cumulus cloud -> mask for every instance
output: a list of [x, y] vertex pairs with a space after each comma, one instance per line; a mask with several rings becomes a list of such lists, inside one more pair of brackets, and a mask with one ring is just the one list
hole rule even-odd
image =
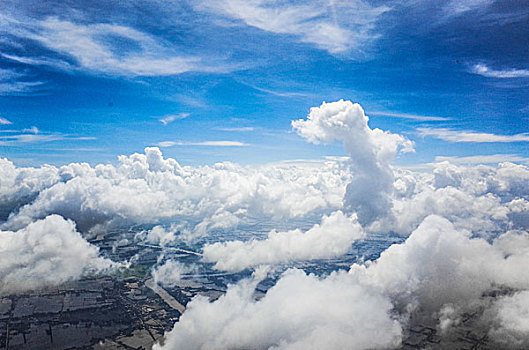
[[348, 184], [346, 194], [344, 199], [346, 208], [357, 212], [360, 223], [366, 224], [387, 213], [391, 207], [390, 198], [394, 177], [390, 164], [399, 151], [413, 151], [413, 143], [402, 136], [377, 129], [371, 129], [368, 125], [368, 118], [359, 104], [354, 104], [349, 101], [340, 100], [332, 103], [324, 103], [319, 107], [311, 108], [308, 118], [293, 121], [292, 126], [297, 133], [312, 143], [341, 141], [346, 152], [349, 156], [350, 168], [353, 175], [352, 181]]
[[146, 148], [145, 153], [119, 157], [117, 165], [74, 163], [60, 167], [18, 168], [7, 160], [0, 160], [0, 171], [3, 180], [0, 184], [0, 216], [8, 221], [3, 224], [3, 229], [16, 230], [50, 214], [58, 214], [74, 220], [81, 231], [108, 224], [133, 223], [157, 224], [164, 220], [179, 221], [181, 234], [202, 235], [212, 230], [223, 230], [255, 219], [282, 224], [293, 218], [304, 219], [311, 223], [317, 223], [323, 215], [337, 210], [357, 212], [360, 224], [369, 223], [368, 231], [386, 232], [391, 231], [407, 235], [429, 214], [445, 216], [457, 226], [477, 232], [498, 232], [505, 229], [529, 227], [529, 206], [528, 167], [505, 162], [495, 167], [480, 166], [474, 167], [457, 166], [446, 162], [435, 164], [432, 173], [420, 173], [394, 169], [389, 165], [398, 151], [411, 149], [411, 142], [401, 136], [370, 128], [360, 106], [341, 101], [314, 108], [308, 118], [293, 122], [294, 129], [311, 142], [342, 141], [349, 157], [316, 162], [295, 162], [271, 164], [258, 167], [244, 167], [229, 162], [197, 167], [182, 166], [174, 159], [164, 158], [158, 148]]
[[505, 162], [518, 162], [529, 163], [529, 158], [520, 156], [515, 154], [492, 154], [488, 155], [462, 156], [464, 157], [456, 156], [436, 156], [435, 159], [436, 162], [448, 162], [454, 164], [495, 164]]
[[99, 256], [98, 248], [85, 240], [77, 231], [74, 223], [57, 215], [51, 215], [42, 220], [36, 221], [17, 231], [0, 231], [0, 278], [0, 295], [4, 295], [17, 292], [21, 292], [45, 286], [57, 285], [66, 281], [80, 278], [85, 275], [109, 269], [113, 266], [112, 262]]
[[203, 253], [205, 262], [215, 262], [214, 268], [220, 270], [237, 271], [254, 266], [268, 264], [275, 264], [299, 260], [304, 260], [328, 258], [339, 256], [347, 252], [353, 242], [364, 237], [364, 232], [354, 216], [350, 217], [345, 216], [340, 210], [322, 218], [321, 224], [317, 224], [305, 232], [298, 229], [291, 231], [283, 232], [271, 231], [265, 240], [252, 240], [245, 242], [239, 241], [219, 242], [204, 246]]
[[176, 228], [173, 224], [169, 230], [160, 225], [157, 225], [147, 232], [145, 239], [146, 242], [154, 244], [159, 244], [160, 246], [164, 246], [169, 243], [174, 241], [176, 238], [175, 234], [176, 232]]
[[169, 287], [176, 286], [184, 274], [192, 272], [194, 268], [181, 263], [174, 260], [169, 259], [163, 264], [157, 267], [153, 270], [151, 274], [153, 278], [155, 283], [161, 285]]
[[211, 304], [206, 297], [195, 297], [187, 306], [187, 310], [166, 337], [165, 345], [156, 345], [154, 349], [167, 349], [184, 348], [189, 350], [200, 349], [279, 349], [283, 350], [320, 349], [336, 350], [346, 348], [365, 349], [394, 347], [400, 343], [401, 325], [391, 317], [391, 303], [376, 291], [351, 282], [346, 273], [342, 272], [333, 274], [326, 278], [319, 278], [313, 275], [308, 275], [299, 270], [289, 270], [281, 278], [267, 293], [261, 300], [254, 300], [254, 290], [260, 278], [254, 277], [229, 286], [227, 293]]
[[[495, 285], [506, 286], [514, 288], [529, 288], [529, 279], [520, 275], [522, 267], [529, 256], [529, 237], [527, 233], [507, 232], [499, 237], [491, 244], [481, 237], [472, 238], [470, 230], [456, 229], [450, 221], [438, 216], [432, 215], [427, 217], [403, 244], [394, 245], [384, 251], [376, 262], [364, 266], [356, 264], [352, 266], [351, 272], [365, 278], [364, 282], [371, 284], [382, 290], [401, 299], [411, 301], [412, 296], [419, 299], [421, 307], [435, 311], [447, 303], [463, 305], [473, 299], [477, 299], [487, 290]], [[516, 247], [513, 243], [522, 244]]]
[[[28, 77], [25, 74], [13, 69], [6, 69], [0, 68], [0, 95], [17, 95], [30, 93], [39, 88], [43, 83], [39, 81], [28, 81]], [[0, 125], [8, 125], [13, 123], [5, 118], [0, 118]]]

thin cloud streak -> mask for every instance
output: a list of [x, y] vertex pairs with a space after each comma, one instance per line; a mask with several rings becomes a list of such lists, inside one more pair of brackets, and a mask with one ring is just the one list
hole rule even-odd
[[227, 147], [240, 147], [249, 146], [249, 144], [244, 143], [236, 141], [215, 141], [193, 142], [184, 142], [168, 141], [158, 142], [157, 146], [161, 147], [184, 146], [204, 146]]
[[477, 64], [472, 67], [471, 72], [485, 77], [494, 78], [500, 78], [504, 79], [509, 78], [529, 78], [529, 69], [513, 69], [497, 70], [490, 68], [484, 64]]
[[445, 141], [458, 143], [462, 142], [473, 143], [492, 143], [496, 142], [500, 143], [523, 142], [529, 142], [529, 133], [524, 133], [512, 135], [502, 135], [487, 133], [482, 133], [471, 131], [455, 130], [447, 128], [418, 128], [419, 135], [424, 137], [429, 136]]
[[393, 112], [374, 111], [372, 112], [367, 112], [366, 115], [377, 116], [407, 119], [415, 120], [420, 121], [445, 121], [452, 120], [449, 118], [433, 116], [426, 116], [413, 114]]
[[[9, 146], [13, 146], [21, 144], [34, 143], [44, 143], [49, 142], [66, 140], [75, 141], [86, 141], [97, 140], [97, 137], [92, 137], [82, 136], [78, 137], [70, 135], [57, 133], [55, 134], [42, 134], [37, 128], [23, 131], [24, 132], [31, 132], [29, 133], [25, 133], [4, 135], [0, 135], [0, 145]], [[9, 133], [14, 132], [10, 130]], [[20, 131], [13, 131], [17, 133]]]
[[529, 162], [529, 158], [520, 156], [515, 154], [494, 154], [490, 155], [486, 155], [466, 156], [462, 157], [456, 156], [435, 156], [435, 162], [442, 162], [447, 161], [453, 164], [465, 164], [469, 165], [476, 164], [495, 164], [505, 162], [516, 162], [527, 163]]
[[[162, 76], [175, 75], [187, 72], [223, 72], [230, 71], [236, 67], [229, 67], [218, 62], [205, 62], [202, 57], [179, 55], [174, 48], [154, 37], [130, 27], [113, 24], [79, 24], [53, 17], [49, 17], [43, 20], [24, 23], [8, 17], [10, 25], [3, 28], [10, 34], [18, 38], [34, 40], [48, 49], [58, 54], [68, 56], [69, 60], [46, 57], [31, 57], [2, 54], [3, 57], [19, 63], [31, 65], [42, 65], [69, 72], [77, 70], [120, 76]], [[130, 50], [123, 50], [123, 45], [130, 46]], [[115, 44], [117, 39], [127, 44]]]

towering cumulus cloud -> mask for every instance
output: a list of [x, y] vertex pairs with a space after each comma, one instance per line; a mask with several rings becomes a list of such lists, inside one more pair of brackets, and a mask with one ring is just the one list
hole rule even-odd
[[57, 215], [51, 215], [42, 220], [37, 221], [16, 232], [8, 231], [0, 231], [0, 295], [23, 291], [44, 286], [55, 285], [78, 278], [88, 273], [99, 272], [109, 268], [113, 265], [111, 261], [100, 257], [98, 248], [90, 244], [76, 231], [74, 223]]
[[402, 136], [377, 129], [371, 129], [368, 125], [368, 118], [359, 104], [354, 104], [349, 101], [340, 100], [332, 103], [324, 103], [319, 107], [312, 108], [307, 118], [293, 121], [292, 126], [298, 134], [313, 143], [339, 141], [343, 143], [345, 150], [350, 157], [350, 165], [353, 176], [351, 183], [347, 187], [345, 198], [345, 206], [349, 209], [358, 213], [359, 221], [363, 224], [370, 223], [377, 218], [388, 213], [391, 207], [390, 196], [392, 192], [394, 179], [390, 164], [399, 150], [406, 151], [413, 151], [413, 143]]
[[182, 166], [174, 159], [164, 158], [158, 148], [146, 148], [145, 153], [119, 157], [117, 166], [99, 164], [93, 167], [85, 163], [72, 163], [59, 168], [45, 166], [37, 169], [16, 167], [7, 160], [0, 160], [0, 174], [3, 180], [0, 184], [0, 208], [9, 219], [2, 226], [10, 230], [19, 229], [34, 221], [55, 213], [74, 220], [82, 231], [114, 223], [152, 223], [171, 219], [179, 223], [189, 222], [186, 228], [194, 235], [204, 235], [211, 230], [235, 226], [242, 219], [248, 217], [271, 221], [279, 221], [297, 217], [303, 217], [339, 209], [346, 184], [350, 176], [340, 164], [330, 161], [323, 163], [319, 167], [301, 164], [278, 164], [252, 168], [226, 163], [197, 167]]

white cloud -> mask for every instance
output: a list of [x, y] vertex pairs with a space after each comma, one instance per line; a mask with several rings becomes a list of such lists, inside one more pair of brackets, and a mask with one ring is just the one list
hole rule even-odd
[[256, 129], [253, 127], [232, 127], [230, 128], [219, 128], [217, 129], [223, 131], [236, 132], [242, 132], [253, 131]]
[[487, 77], [494, 78], [525, 78], [529, 77], [529, 69], [513, 69], [497, 70], [490, 68], [484, 64], [477, 64], [472, 67], [471, 72], [477, 74]]
[[167, 125], [172, 122], [176, 120], [184, 119], [190, 116], [190, 114], [188, 113], [181, 113], [179, 114], [175, 114], [167, 115], [159, 119], [159, 120], [163, 125]]
[[[489, 329], [493, 344], [517, 348], [528, 341], [526, 316], [529, 276], [524, 272], [529, 260], [529, 233], [520, 231], [506, 232], [490, 242], [480, 237], [473, 237], [470, 231], [456, 228], [451, 222], [441, 217], [433, 215], [426, 218], [404, 243], [391, 245], [376, 261], [354, 264], [348, 273], [340, 271], [322, 279], [296, 270], [287, 271], [262, 299], [256, 301], [253, 294], [258, 278], [242, 281], [230, 287], [225, 295], [212, 303], [202, 296], [191, 300], [185, 313], [166, 336], [165, 348], [202, 349], [206, 348], [225, 349], [239, 348], [256, 349], [296, 349], [391, 348], [400, 346], [401, 328], [415, 326], [414, 314], [420, 322], [432, 323], [440, 314], [444, 332], [437, 335], [445, 337], [463, 313], [475, 314], [481, 331]], [[525, 291], [492, 304], [483, 299], [484, 294], [499, 287], [505, 290], [512, 289]], [[377, 332], [374, 338], [371, 331]]]
[[35, 126], [33, 126], [27, 129], [23, 129], [22, 132], [26, 132], [36, 134], [40, 133], [40, 130]]
[[428, 116], [420, 115], [405, 113], [390, 112], [378, 111], [373, 111], [366, 114], [376, 116], [390, 117], [395, 118], [408, 119], [420, 121], [445, 121], [452, 120], [449, 118], [433, 116]]
[[191, 225], [190, 229], [197, 234], [205, 234], [208, 230], [223, 227], [231, 227], [247, 217], [259, 217], [265, 220], [283, 220], [287, 218], [311, 216], [316, 213], [333, 211], [340, 207], [349, 174], [339, 163], [327, 161], [317, 167], [303, 164], [281, 164], [250, 168], [228, 163], [220, 163], [213, 166], [193, 167], [182, 167], [173, 159], [164, 159], [157, 148], [146, 148], [145, 153], [119, 157], [118, 166], [98, 164], [94, 168], [85, 163], [74, 163], [58, 168], [47, 166], [38, 169], [18, 168], [6, 160], [0, 161], [0, 171], [3, 180], [0, 184], [0, 196], [4, 197], [5, 210], [9, 212], [15, 207], [22, 206], [17, 212], [13, 212], [5, 226], [20, 228], [37, 219], [55, 213], [74, 219], [82, 230], [101, 224], [127, 222], [156, 223], [163, 219], [170, 219]]
[[364, 237], [364, 232], [361, 226], [356, 222], [356, 218], [345, 216], [340, 210], [322, 218], [321, 225], [317, 224], [305, 232], [298, 229], [286, 232], [271, 231], [265, 240], [233, 241], [211, 244], [203, 246], [203, 254], [205, 262], [215, 262], [214, 268], [219, 270], [238, 271], [249, 267], [267, 264], [275, 264], [301, 260], [331, 258], [345, 254], [350, 248], [353, 242]]
[[485, 8], [495, 2], [495, 0], [450, 0], [445, 3], [443, 8], [448, 16], [457, 16], [472, 10], [475, 11]]
[[462, 157], [456, 156], [435, 156], [435, 162], [442, 162], [446, 161], [452, 164], [495, 164], [503, 162], [522, 162], [526, 163], [529, 162], [529, 158], [523, 157], [513, 154], [494, 154], [490, 155], [486, 155], [466, 156]]
[[[9, 69], [0, 69], [0, 95], [13, 95], [20, 94], [29, 93], [35, 90], [35, 88], [41, 86], [44, 82], [36, 81], [27, 81], [23, 80], [26, 75], [15, 70]], [[0, 118], [0, 125], [12, 124], [10, 122], [6, 123], [7, 119], [3, 118]], [[6, 57], [6, 55], [0, 53], [0, 56]]]
[[0, 125], [8, 125], [12, 124], [12, 122], [5, 118], [1, 117], [0, 118]]
[[502, 135], [487, 133], [482, 133], [471, 131], [457, 130], [446, 128], [418, 128], [419, 134], [421, 136], [431, 136], [449, 142], [461, 142], [484, 143], [488, 143], [497, 142], [501, 143], [520, 142], [529, 142], [529, 133], [525, 133], [510, 135]]
[[[502, 341], [518, 342], [527, 348], [525, 315], [529, 277], [525, 270], [529, 263], [529, 167], [504, 162], [495, 166], [462, 166], [445, 162], [434, 164], [432, 172], [421, 173], [391, 168], [390, 163], [400, 149], [411, 149], [411, 142], [401, 136], [370, 128], [361, 107], [343, 100], [313, 108], [307, 118], [292, 122], [294, 129], [312, 143], [342, 141], [349, 157], [315, 162], [297, 161], [254, 167], [244, 167], [227, 162], [203, 167], [182, 166], [174, 159], [164, 158], [158, 148], [147, 148], [144, 153], [118, 157], [118, 165], [74, 163], [60, 167], [20, 168], [5, 159], [0, 159], [0, 213], [10, 213], [0, 232], [0, 253], [8, 259], [0, 259], [0, 285], [5, 293], [64, 281], [107, 266], [111, 263], [99, 257], [96, 250], [78, 234], [73, 223], [51, 214], [59, 214], [75, 221], [80, 232], [117, 223], [165, 223], [143, 233], [145, 240], [165, 246], [171, 244], [177, 231], [183, 232], [179, 237], [206, 234], [214, 230], [238, 234], [232, 228], [259, 220], [267, 225], [292, 224], [295, 217], [308, 226], [323, 217], [320, 224], [308, 230], [272, 231], [265, 239], [211, 244], [204, 247], [204, 258], [217, 263], [220, 269], [236, 270], [260, 264], [272, 264], [344, 254], [353, 240], [362, 237], [363, 230], [345, 210], [376, 214], [365, 228], [367, 234], [392, 232], [410, 236], [404, 243], [391, 246], [376, 261], [354, 264], [348, 272], [342, 271], [319, 277], [291, 269], [258, 301], [253, 297], [259, 276], [230, 286], [226, 295], [213, 302], [201, 297], [192, 300], [183, 316], [167, 336], [166, 347], [192, 349], [301, 349], [386, 348], [399, 346], [402, 328], [412, 326], [417, 315], [436, 322], [440, 316], [445, 338], [463, 313], [474, 313], [492, 340], [504, 347]], [[176, 283], [187, 267], [170, 260], [152, 272], [159, 283]], [[483, 294], [496, 289], [514, 293], [498, 300], [484, 299]], [[55, 262], [50, 256], [57, 257], [56, 274], [42, 273]]]
[[332, 103], [324, 103], [319, 107], [312, 108], [306, 120], [302, 119], [292, 121], [292, 127], [301, 136], [313, 143], [341, 141], [346, 152], [349, 156], [350, 169], [353, 174], [352, 182], [347, 186], [347, 191], [344, 199], [346, 208], [357, 212], [360, 223], [365, 224], [371, 222], [378, 217], [384, 215], [389, 211], [391, 204], [389, 197], [391, 195], [394, 178], [393, 172], [390, 167], [390, 163], [399, 151], [413, 151], [413, 143], [402, 136], [377, 129], [371, 129], [368, 125], [368, 118], [359, 104], [354, 104], [349, 101], [340, 100]]
[[522, 291], [510, 296], [503, 297], [496, 301], [492, 309], [492, 316], [495, 324], [489, 332], [489, 336], [496, 340], [499, 343], [506, 347], [520, 348], [526, 348], [529, 344], [529, 291]]
[[227, 147], [239, 147], [248, 146], [248, 144], [237, 141], [214, 141], [192, 142], [186, 142], [168, 141], [158, 142], [157, 146], [161, 147], [184, 146], [204, 146]]
[[180, 280], [181, 280], [182, 276], [193, 271], [193, 268], [181, 263], [170, 259], [164, 262], [166, 263], [156, 267], [151, 273], [155, 283], [164, 286], [171, 287], [177, 285]]
[[208, 349], [228, 350], [235, 349], [315, 350], [319, 349], [334, 350], [349, 348], [359, 349], [392, 348], [400, 343], [401, 325], [390, 316], [391, 305], [389, 301], [374, 290], [352, 283], [346, 274], [341, 272], [322, 279], [298, 270], [289, 270], [281, 278], [267, 293], [262, 299], [256, 301], [253, 296], [256, 285], [259, 281], [258, 276], [229, 286], [227, 293], [211, 304], [206, 297], [196, 297], [187, 305], [187, 309], [171, 332], [167, 333], [164, 346], [156, 345], [154, 349], [169, 349], [180, 348], [189, 350]]
[[66, 134], [54, 133], [42, 133], [37, 127], [32, 127], [32, 128], [19, 131], [14, 130], [9, 134], [0, 135], [0, 145], [13, 145], [29, 143], [40, 143], [58, 141], [64, 140], [79, 141], [95, 140], [95, 137], [89, 137], [75, 136]]
[[17, 292], [21, 292], [45, 286], [57, 285], [66, 281], [80, 278], [81, 276], [111, 268], [114, 264], [109, 260], [100, 257], [97, 247], [90, 244], [77, 232], [73, 222], [56, 215], [51, 215], [42, 220], [34, 222], [16, 232], [8, 231], [0, 231], [0, 254], [2, 258], [0, 262], [0, 295], [4, 295]]
[[219, 63], [205, 63], [202, 58], [182, 55], [165, 43], [161, 42], [156, 38], [132, 28], [114, 24], [79, 24], [53, 17], [49, 17], [45, 19], [23, 23], [14, 19], [10, 19], [10, 25], [6, 27], [13, 36], [34, 40], [50, 50], [69, 58], [67, 59], [40, 57], [25, 57], [3, 54], [5, 58], [32, 65], [45, 65], [68, 71], [79, 69], [95, 73], [125, 76], [154, 76], [175, 75], [190, 71], [219, 72], [226, 71], [227, 67]]
[[526, 166], [509, 163], [502, 163], [495, 167], [482, 165], [473, 167], [459, 166], [445, 162], [433, 164], [433, 173], [414, 173], [410, 171], [398, 170], [395, 177], [392, 214], [382, 218], [369, 229], [379, 232], [386, 232], [390, 231], [406, 234], [414, 230], [421, 221], [430, 214], [436, 214], [448, 218], [456, 227], [467, 229], [477, 234], [496, 234], [505, 229], [514, 227], [525, 229], [529, 228], [529, 207], [525, 208], [525, 198], [529, 198], [529, 187], [526, 183], [529, 179], [529, 170]]
[[172, 226], [169, 230], [160, 225], [157, 225], [147, 232], [145, 239], [146, 242], [154, 244], [159, 244], [160, 246], [164, 246], [169, 243], [174, 241], [176, 238], [175, 234], [176, 232], [176, 227]]
[[297, 37], [299, 41], [310, 44], [334, 54], [341, 53], [354, 49], [359, 50], [369, 41], [376, 37], [372, 32], [376, 21], [381, 14], [389, 10], [387, 7], [374, 7], [366, 2], [360, 0], [323, 2], [319, 1], [309, 1], [301, 3], [292, 3], [262, 0], [224, 0], [220, 1], [200, 0], [196, 7], [213, 13], [244, 22], [247, 25], [269, 32], [280, 34], [288, 34]]

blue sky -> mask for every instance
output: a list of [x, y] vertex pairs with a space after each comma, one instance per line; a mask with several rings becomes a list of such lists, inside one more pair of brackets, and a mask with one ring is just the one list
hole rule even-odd
[[416, 153], [402, 155], [397, 164], [416, 165], [445, 159], [468, 162], [495, 162], [507, 160], [525, 163], [529, 160], [529, 47], [529, 7], [522, 1], [465, 0], [455, 1], [316, 1], [212, 0], [182, 1], [2, 1], [0, 5], [0, 154], [20, 165], [61, 164], [72, 162], [114, 162], [117, 155], [142, 151], [145, 146], [162, 146], [164, 154], [186, 164], [194, 165], [227, 160], [249, 165], [291, 159], [311, 159], [344, 154], [340, 145], [309, 145], [291, 131], [290, 121], [307, 115], [311, 107], [343, 98], [362, 104], [372, 126], [405, 135], [416, 143]]

